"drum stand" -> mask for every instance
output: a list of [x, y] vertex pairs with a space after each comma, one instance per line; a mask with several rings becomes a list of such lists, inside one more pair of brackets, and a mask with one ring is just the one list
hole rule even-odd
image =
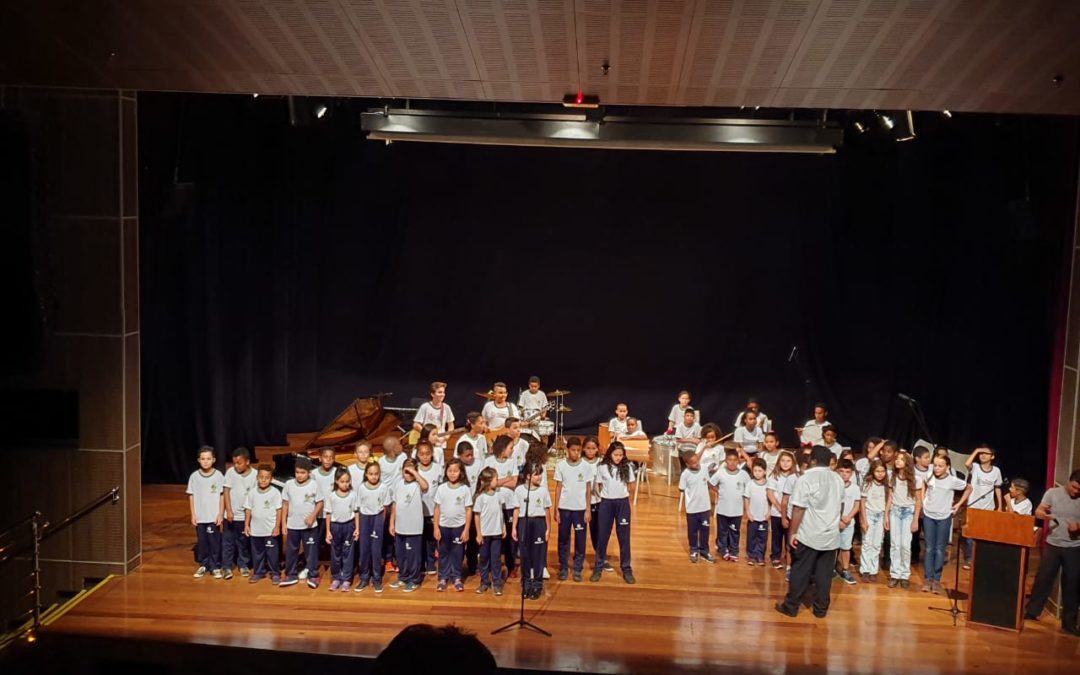
[[555, 427], [552, 444], [549, 450], [549, 454], [555, 455], [557, 459], [561, 459], [565, 457], [566, 447], [565, 438], [563, 437], [564, 427], [564, 400], [565, 396], [557, 396], [555, 399], [555, 404], [553, 408], [555, 411]]

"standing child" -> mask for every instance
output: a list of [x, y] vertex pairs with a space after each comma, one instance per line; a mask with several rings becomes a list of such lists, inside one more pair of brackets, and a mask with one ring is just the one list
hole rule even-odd
[[[969, 479], [972, 489], [969, 494], [967, 505], [968, 509], [991, 510], [998, 510], [1002, 504], [1002, 476], [999, 468], [994, 466], [995, 452], [988, 444], [982, 444], [973, 451], [965, 463], [967, 469], [969, 473]], [[964, 537], [964, 569], [970, 569], [973, 551], [973, 540]], [[979, 466], [974, 469], [973, 465], [977, 462]]]
[[356, 490], [365, 482], [366, 471], [367, 465], [373, 461], [371, 457], [371, 446], [366, 441], [362, 441], [355, 444], [355, 450], [356, 462], [348, 467], [351, 482]]
[[514, 450], [512, 440], [507, 434], [496, 438], [493, 444], [493, 454], [485, 461], [485, 465], [496, 472], [496, 481], [495, 485], [503, 494], [504, 522], [506, 535], [501, 547], [507, 570], [507, 578], [516, 578], [515, 566], [517, 551], [514, 540], [510, 536], [514, 513], [514, 492], [519, 481], [520, 466], [512, 457]]
[[685, 467], [680, 476], [679, 489], [684, 494], [690, 558], [690, 563], [697, 563], [700, 558], [710, 563], [715, 563], [715, 559], [710, 553], [710, 542], [711, 504], [708, 472], [702, 469], [700, 457], [695, 452], [685, 452], [682, 456]]
[[423, 477], [430, 487], [423, 493], [423, 531], [422, 535], [423, 559], [423, 570], [425, 574], [432, 575], [436, 574], [436, 564], [435, 560], [436, 542], [434, 535], [434, 523], [435, 493], [442, 479], [442, 467], [434, 461], [434, 448], [428, 440], [421, 440], [416, 447], [416, 471]]
[[280, 585], [280, 565], [278, 539], [281, 533], [281, 519], [282, 504], [281, 491], [272, 485], [273, 468], [268, 464], [261, 464], [257, 471], [257, 488], [248, 494], [242, 507], [245, 514], [245, 535], [250, 538], [252, 558], [252, 573], [248, 583], [257, 583], [269, 574], [272, 585]]
[[890, 572], [889, 588], [898, 586], [906, 590], [909, 586], [911, 559], [911, 543], [912, 535], [918, 532], [921, 515], [923, 485], [915, 475], [911, 455], [905, 452], [901, 452], [895, 457], [887, 507], [889, 519], [886, 523], [887, 530], [891, 533]]
[[530, 463], [525, 484], [517, 486], [515, 495], [517, 506], [514, 515], [512, 527], [512, 537], [520, 546], [523, 591], [527, 599], [538, 600], [543, 593], [543, 572], [546, 562], [552, 503], [549, 491], [541, 488], [541, 480], [544, 473], [544, 465], [537, 463]]
[[[679, 392], [677, 398], [677, 402], [672, 408], [668, 417], [668, 426], [666, 432], [668, 434], [675, 433], [678, 437], [678, 432], [677, 428], [681, 422], [689, 426], [697, 423], [697, 413], [690, 406], [692, 399], [691, 395], [689, 391], [684, 390]], [[687, 414], [693, 415], [693, 418], [687, 421]]]
[[207, 446], [202, 446], [197, 457], [200, 468], [190, 475], [186, 492], [189, 497], [189, 504], [191, 524], [195, 527], [197, 536], [196, 555], [199, 565], [193, 576], [197, 578], [203, 577], [211, 569], [214, 578], [222, 578], [221, 561], [221, 529], [224, 513], [223, 476], [214, 466], [216, 459], [214, 448]]
[[[941, 576], [944, 565], [945, 552], [951, 535], [953, 518], [963, 503], [970, 488], [963, 480], [951, 474], [951, 463], [949, 455], [934, 457], [930, 476], [927, 480], [923, 494], [923, 529], [926, 540], [926, 550], [924, 566], [924, 583], [921, 591], [938, 594], [942, 593]], [[955, 500], [955, 493], [959, 490], [966, 490], [959, 500]]]
[[636, 481], [635, 472], [626, 457], [625, 448], [621, 442], [615, 441], [609, 447], [597, 470], [596, 479], [601, 498], [598, 510], [598, 533], [595, 566], [589, 581], [598, 583], [607, 564], [607, 550], [613, 526], [617, 535], [620, 551], [620, 564], [624, 580], [628, 584], [637, 583], [632, 573], [630, 532], [631, 522], [631, 510], [629, 496], [629, 486]]
[[486, 467], [480, 472], [473, 507], [474, 521], [479, 547], [479, 564], [480, 584], [475, 593], [482, 594], [494, 585], [494, 594], [501, 597], [504, 579], [500, 559], [502, 542], [506, 535], [505, 524], [503, 514], [508, 498], [504, 491], [496, 487], [497, 474], [494, 468]]
[[567, 457], [559, 462], [555, 468], [554, 479], [556, 483], [553, 513], [558, 527], [559, 580], [567, 580], [569, 573], [571, 545], [573, 543], [573, 578], [576, 583], [582, 581], [585, 555], [586, 528], [591, 519], [589, 504], [595, 478], [595, 467], [582, 460], [582, 444], [578, 438], [572, 437], [567, 440]]
[[250, 453], [246, 447], [238, 447], [232, 451], [232, 466], [226, 472], [224, 478], [224, 531], [223, 552], [224, 578], [228, 580], [233, 577], [232, 568], [238, 565], [241, 577], [249, 577], [251, 562], [251, 542], [248, 536], [244, 534], [245, 524], [245, 514], [244, 505], [248, 496], [254, 490], [257, 483], [257, 472], [250, 467]]
[[424, 513], [423, 496], [429, 489], [428, 481], [418, 472], [414, 459], [407, 459], [402, 464], [402, 479], [394, 486], [389, 527], [390, 534], [395, 537], [396, 553], [399, 567], [398, 578], [390, 584], [391, 588], [403, 588], [403, 592], [413, 592], [419, 588], [423, 574], [423, 560], [422, 537], [424, 529]]
[[856, 580], [850, 571], [850, 561], [855, 529], [857, 528], [856, 519], [861, 509], [862, 496], [860, 487], [854, 477], [855, 471], [854, 463], [849, 459], [840, 459], [837, 465], [837, 471], [844, 484], [841, 511], [838, 561], [839, 565], [839, 576], [841, 580], [850, 585], [856, 584]]
[[733, 449], [727, 449], [723, 466], [715, 471], [709, 478], [709, 484], [715, 488], [718, 495], [716, 504], [717, 524], [716, 547], [723, 560], [731, 562], [738, 562], [740, 542], [740, 532], [744, 510], [743, 501], [745, 490], [749, 477], [739, 466], [739, 452]]
[[822, 445], [828, 448], [833, 454], [836, 459], [840, 459], [844, 447], [838, 441], [838, 431], [835, 426], [831, 425], [822, 429]]
[[331, 548], [331, 582], [329, 591], [350, 591], [354, 571], [356, 543], [359, 538], [359, 514], [357, 510], [357, 495], [353, 488], [348, 470], [339, 466], [335, 471], [335, 486], [327, 498], [325, 511], [327, 527], [325, 539]]
[[593, 484], [589, 499], [589, 505], [590, 519], [588, 523], [589, 535], [595, 558], [598, 541], [598, 523], [600, 498], [599, 487], [596, 482], [596, 473], [600, 463], [599, 450], [599, 440], [594, 436], [587, 436], [583, 442], [582, 447], [583, 461], [592, 467]]
[[[319, 450], [318, 464], [312, 473], [312, 477], [318, 485], [323, 495], [328, 499], [335, 489], [335, 481], [336, 471], [339, 466], [336, 461], [336, 449], [332, 447], [324, 447]], [[329, 559], [331, 555], [326, 537], [329, 527], [328, 508], [324, 508], [317, 520], [317, 540], [320, 544], [321, 555], [320, 560]], [[327, 544], [326, 548], [322, 548], [322, 544]]]
[[[280, 585], [285, 587], [297, 584], [302, 579], [306, 579], [309, 587], [313, 589], [317, 588], [319, 583], [319, 552], [317, 519], [324, 509], [325, 496], [318, 484], [311, 476], [314, 466], [307, 457], [301, 457], [296, 460], [293, 479], [287, 480], [282, 493], [283, 506], [282, 515], [287, 527], [286, 556], [286, 577]], [[302, 544], [307, 565], [298, 572], [297, 568]]]
[[434, 505], [434, 535], [439, 549], [437, 591], [445, 591], [448, 583], [452, 583], [456, 591], [460, 592], [464, 590], [462, 569], [465, 547], [468, 537], [467, 523], [472, 520], [472, 509], [473, 501], [464, 465], [459, 457], [448, 461], [445, 471], [443, 482], [435, 488]]
[[774, 470], [781, 453], [779, 437], [775, 432], [768, 432], [764, 434], [763, 451], [758, 454], [766, 463], [767, 471], [767, 475], [771, 475]]
[[[457, 444], [455, 450], [464, 467], [466, 484], [471, 487], [477, 485], [479, 476], [484, 467], [483, 463], [476, 460], [473, 446], [467, 442]], [[478, 568], [478, 559], [479, 545], [477, 539], [477, 532], [472, 518], [469, 518], [465, 525], [467, 532], [467, 538], [465, 542], [465, 567], [464, 574], [466, 577], [474, 575]]]
[[766, 462], [761, 457], [755, 457], [751, 462], [752, 479], [746, 483], [743, 494], [744, 510], [744, 516], [747, 522], [747, 556], [749, 565], [765, 566], [765, 557], [766, 543], [768, 536], [768, 524], [769, 502], [767, 493]]
[[[401, 479], [403, 462], [406, 458], [399, 440], [394, 434], [383, 441], [383, 455], [378, 461], [381, 474], [381, 481], [387, 485], [391, 492]], [[389, 530], [389, 516], [385, 520], [386, 529], [383, 538], [383, 559], [388, 561], [391, 570], [398, 571], [394, 536]]]
[[860, 518], [863, 533], [860, 557], [860, 573], [862, 583], [876, 582], [880, 566], [880, 556], [885, 527], [886, 509], [888, 502], [889, 482], [887, 469], [881, 459], [876, 459], [871, 462], [862, 492], [862, 506]]
[[1033, 511], [1031, 502], [1028, 498], [1030, 488], [1030, 484], [1026, 479], [1020, 478], [1016, 478], [1011, 481], [1008, 491], [1005, 496], [1005, 510], [1020, 515], [1033, 515]]
[[366, 464], [363, 482], [357, 490], [357, 506], [359, 514], [359, 556], [358, 560], [359, 582], [354, 592], [363, 592], [371, 583], [375, 593], [383, 593], [383, 575], [384, 571], [383, 542], [385, 536], [387, 506], [391, 503], [392, 487], [381, 479], [381, 470], [378, 463]]
[[788, 487], [788, 483], [793, 481], [796, 475], [796, 462], [794, 454], [787, 450], [781, 451], [774, 467], [770, 474], [767, 486], [767, 493], [770, 504], [770, 525], [771, 529], [770, 560], [773, 568], [779, 570], [784, 569], [785, 561], [790, 565], [790, 558], [787, 546], [788, 515], [784, 502], [785, 494], [789, 495], [793, 493]]

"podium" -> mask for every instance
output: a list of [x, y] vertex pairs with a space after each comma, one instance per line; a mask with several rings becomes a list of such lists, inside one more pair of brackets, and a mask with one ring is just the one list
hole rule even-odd
[[974, 540], [974, 551], [969, 589], [968, 623], [977, 624], [1017, 631], [1021, 631], [1029, 548], [1037, 544], [1034, 516], [1023, 516], [1008, 512], [968, 509], [967, 520], [963, 530], [964, 536]]

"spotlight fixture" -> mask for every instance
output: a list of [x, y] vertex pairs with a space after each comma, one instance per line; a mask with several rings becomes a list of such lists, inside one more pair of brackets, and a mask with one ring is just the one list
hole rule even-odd
[[902, 130], [900, 135], [898, 136], [897, 141], [906, 141], [913, 140], [916, 136], [912, 112], [909, 110], [905, 112], [905, 116], [906, 128]]
[[599, 96], [595, 95], [586, 95], [581, 89], [575, 94], [569, 94], [565, 95], [562, 103], [565, 108], [584, 109], [595, 109], [599, 108], [600, 102]]
[[867, 129], [865, 125], [861, 121], [856, 121], [853, 126], [856, 131], [860, 134], [864, 133]]
[[257, 92], [252, 94], [252, 97], [256, 99], [260, 96], [259, 95]]
[[946, 109], [942, 111], [942, 114], [945, 118], [950, 119], [953, 117], [951, 111]]
[[323, 104], [318, 104], [314, 109], [314, 113], [317, 119], [322, 119], [326, 114], [328, 110], [327, 106]]
[[891, 116], [887, 115], [878, 115], [886, 128], [890, 130], [894, 128], [895, 124], [894, 120]]

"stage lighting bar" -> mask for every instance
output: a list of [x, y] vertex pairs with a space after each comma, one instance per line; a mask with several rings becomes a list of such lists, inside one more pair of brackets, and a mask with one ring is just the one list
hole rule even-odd
[[812, 121], [767, 120], [723, 118], [665, 118], [607, 117], [594, 119], [582, 114], [487, 114], [378, 108], [361, 114], [361, 124], [371, 140], [526, 146], [650, 150], [754, 152], [831, 154], [842, 144], [843, 131], [838, 125]]

